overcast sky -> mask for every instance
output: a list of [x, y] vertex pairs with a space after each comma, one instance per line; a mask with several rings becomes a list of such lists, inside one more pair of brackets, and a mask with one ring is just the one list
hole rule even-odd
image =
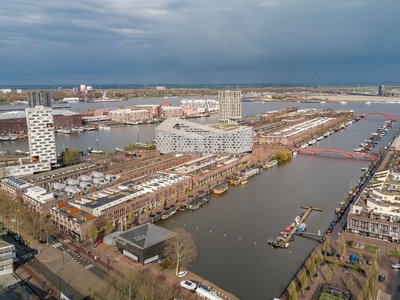
[[343, 83], [354, 84], [400, 82], [400, 1], [383, 0], [229, 0], [43, 0], [39, 1], [25, 0], [10, 1], [0, 0], [0, 85], [41, 84], [93, 84], [97, 83], [160, 84], [280, 83], [311, 84], [332, 84]]

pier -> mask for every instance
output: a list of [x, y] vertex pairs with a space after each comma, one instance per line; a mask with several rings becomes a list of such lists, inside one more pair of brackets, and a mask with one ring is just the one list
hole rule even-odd
[[316, 208], [309, 206], [301, 206], [300, 208], [308, 210], [306, 212], [301, 214], [300, 218], [290, 230], [291, 231], [284, 232], [279, 235], [274, 239], [270, 238], [268, 239], [268, 243], [272, 245], [273, 247], [278, 248], [288, 248], [289, 244], [289, 242], [293, 237], [294, 234], [296, 234], [298, 229], [300, 225], [304, 223], [304, 222], [311, 213], [313, 211], [323, 212], [321, 208]]

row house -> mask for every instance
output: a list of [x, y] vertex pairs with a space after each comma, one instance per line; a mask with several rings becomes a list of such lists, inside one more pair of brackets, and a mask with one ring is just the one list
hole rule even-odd
[[154, 105], [150, 104], [146, 105], [142, 104], [143, 105], [136, 105], [129, 108], [135, 111], [140, 110], [144, 110], [148, 111], [149, 117], [151, 119], [156, 118], [160, 118], [161, 116], [161, 106], [159, 105]]
[[120, 109], [116, 110], [112, 110], [109, 112], [109, 116], [111, 120], [118, 122], [137, 122], [150, 119], [151, 118], [148, 110], [139, 110], [123, 109]]
[[23, 195], [31, 185], [30, 185], [24, 181], [13, 177], [7, 177], [3, 179], [2, 179], [0, 184], [2, 191], [12, 197], [16, 197], [17, 198], [22, 199]]
[[180, 117], [184, 115], [184, 111], [182, 107], [166, 106], [162, 106], [161, 109], [161, 115], [164, 117]]
[[[191, 177], [173, 174], [162, 173], [158, 173], [125, 182], [119, 185], [120, 191], [112, 190], [104, 191], [100, 194], [93, 195], [89, 195], [77, 201], [74, 205], [78, 206], [83, 210], [101, 218], [104, 227], [105, 218], [108, 218], [112, 223], [114, 228], [121, 229], [125, 227], [128, 221], [132, 223], [137, 223], [141, 214], [149, 213], [154, 209], [162, 209], [170, 205], [178, 203], [186, 195], [186, 191], [191, 189]], [[98, 197], [108, 193], [109, 195]]]
[[75, 239], [79, 242], [81, 242], [87, 239], [88, 232], [89, 228], [95, 221], [95, 217], [89, 213], [86, 212], [68, 203], [68, 201], [59, 201], [50, 209], [52, 223], [61, 231]]
[[227, 176], [243, 168], [243, 166], [247, 165], [250, 160], [250, 155], [246, 154], [238, 156], [226, 155], [209, 154], [193, 160], [187, 163], [182, 164], [166, 170], [177, 174], [188, 175], [192, 176], [192, 183], [194, 187], [199, 187], [207, 185], [211, 182], [216, 180], [221, 182], [225, 181]]
[[46, 189], [36, 186], [31, 187], [27, 188], [27, 192], [23, 194], [23, 203], [31, 210], [36, 213], [40, 215], [45, 215], [50, 213], [50, 209], [54, 206], [55, 202], [57, 201], [54, 196], [52, 192], [47, 192]]
[[368, 185], [363, 191], [355, 202], [350, 206], [350, 210], [347, 219], [347, 228], [349, 232], [365, 236], [376, 238], [395, 243], [399, 243], [400, 223], [400, 173], [386, 170], [374, 174]]

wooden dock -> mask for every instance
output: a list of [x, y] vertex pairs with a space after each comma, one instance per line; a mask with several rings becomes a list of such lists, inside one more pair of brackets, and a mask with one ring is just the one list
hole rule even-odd
[[280, 248], [286, 248], [289, 246], [289, 242], [297, 231], [299, 227], [307, 218], [311, 213], [313, 211], [317, 211], [322, 212], [322, 209], [309, 206], [301, 206], [300, 208], [308, 210], [303, 214], [301, 215], [300, 219], [293, 227], [289, 232], [285, 232], [283, 236], [281, 235], [274, 239], [269, 239], [268, 243], [270, 243], [273, 247]]

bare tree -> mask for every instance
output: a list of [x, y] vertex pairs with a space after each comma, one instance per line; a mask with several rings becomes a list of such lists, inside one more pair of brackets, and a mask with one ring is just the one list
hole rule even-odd
[[175, 236], [166, 241], [166, 245], [164, 250], [166, 255], [170, 255], [172, 259], [176, 262], [176, 274], [178, 274], [180, 267], [186, 267], [197, 258], [198, 252], [192, 235], [181, 228], [174, 229]]
[[178, 299], [190, 299], [197, 299], [197, 295], [189, 298], [185, 293], [183, 296], [182, 291], [178, 285], [167, 282], [165, 276], [161, 274], [156, 274], [149, 268], [133, 268], [121, 277], [115, 274], [111, 274], [107, 279], [107, 283], [103, 286], [94, 288], [91, 293], [91, 298], [95, 300], [117, 299], [126, 300], [160, 300], [177, 298]]

